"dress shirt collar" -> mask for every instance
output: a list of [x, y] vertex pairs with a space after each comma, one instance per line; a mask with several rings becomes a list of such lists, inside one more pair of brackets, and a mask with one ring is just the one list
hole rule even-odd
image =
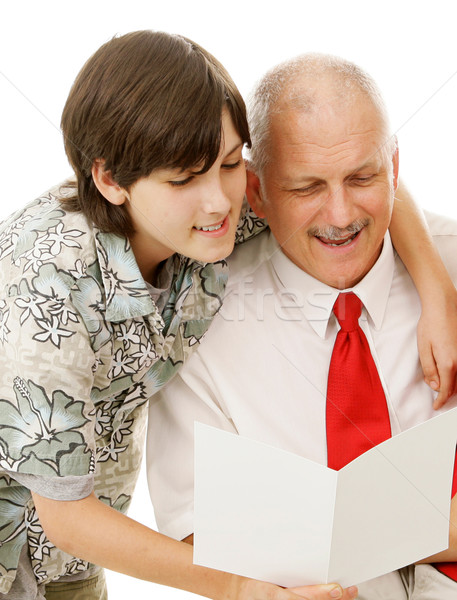
[[395, 263], [394, 252], [389, 232], [385, 236], [382, 251], [376, 263], [366, 276], [355, 287], [344, 290], [339, 290], [326, 285], [305, 272], [292, 262], [282, 251], [271, 231], [267, 249], [270, 260], [284, 293], [293, 298], [299, 306], [310, 325], [321, 338], [326, 338], [329, 324], [332, 316], [332, 309], [337, 297], [340, 292], [352, 291], [359, 297], [363, 304], [364, 310], [362, 317], [367, 314], [375, 329], [379, 330], [382, 324], [386, 308], [393, 277]]

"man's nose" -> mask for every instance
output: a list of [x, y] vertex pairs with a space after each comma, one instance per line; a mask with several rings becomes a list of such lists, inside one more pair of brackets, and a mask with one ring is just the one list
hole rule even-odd
[[344, 229], [356, 219], [357, 217], [355, 204], [350, 194], [344, 185], [339, 185], [330, 190], [321, 207], [320, 212], [327, 222], [338, 228]]

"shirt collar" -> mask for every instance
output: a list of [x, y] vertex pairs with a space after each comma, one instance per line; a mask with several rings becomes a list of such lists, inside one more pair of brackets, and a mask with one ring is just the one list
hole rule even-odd
[[357, 285], [350, 289], [340, 290], [331, 287], [321, 282], [302, 270], [285, 255], [271, 232], [267, 247], [268, 255], [280, 284], [286, 292], [299, 306], [310, 325], [321, 338], [326, 338], [329, 324], [332, 314], [332, 309], [337, 297], [340, 292], [352, 291], [360, 298], [366, 312], [361, 314], [367, 314], [376, 329], [380, 329], [383, 321], [392, 282], [395, 264], [393, 248], [388, 230], [384, 238], [382, 251], [376, 263], [368, 273]]
[[106, 319], [115, 323], [126, 319], [149, 315], [158, 310], [152, 300], [144, 280], [141, 274], [129, 242], [126, 238], [113, 234], [97, 232], [95, 236], [97, 255], [100, 267], [102, 281], [105, 293], [106, 311]]

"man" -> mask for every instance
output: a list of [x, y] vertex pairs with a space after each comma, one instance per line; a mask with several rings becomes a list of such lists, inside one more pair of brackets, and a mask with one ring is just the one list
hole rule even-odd
[[[271, 228], [231, 255], [229, 285], [224, 304], [200, 349], [167, 389], [150, 404], [149, 482], [159, 528], [180, 540], [192, 534], [193, 470], [193, 420], [197, 420], [288, 450], [337, 469], [368, 448], [363, 446], [366, 439], [375, 444], [433, 416], [434, 394], [422, 380], [415, 335], [421, 307], [415, 287], [393, 248], [388, 232], [398, 175], [398, 151], [395, 138], [391, 137], [384, 105], [374, 81], [356, 66], [334, 57], [310, 55], [283, 64], [266, 75], [254, 94], [251, 116], [253, 140], [252, 167], [248, 184], [250, 204], [259, 217], [266, 217]], [[335, 387], [334, 373], [339, 333], [346, 334], [343, 315], [354, 299], [362, 304], [352, 329], [360, 326], [370, 357], [365, 357], [376, 374], [379, 408], [374, 414], [375, 430], [337, 421], [352, 408], [332, 410], [352, 371], [348, 366]], [[429, 564], [408, 568], [360, 585], [360, 598], [445, 600], [456, 597], [457, 583]], [[430, 223], [435, 240], [454, 281], [457, 281], [457, 224], [435, 217]], [[452, 503], [449, 549], [428, 561], [457, 561], [457, 497]], [[344, 443], [335, 448], [333, 422], [347, 431]], [[357, 405], [362, 417], [373, 409], [372, 392], [364, 394], [371, 402]], [[352, 450], [352, 442], [361, 427], [363, 434], [358, 449]], [[457, 406], [455, 398], [445, 408]], [[384, 418], [384, 432], [377, 426]], [[340, 296], [340, 290], [353, 294]]]

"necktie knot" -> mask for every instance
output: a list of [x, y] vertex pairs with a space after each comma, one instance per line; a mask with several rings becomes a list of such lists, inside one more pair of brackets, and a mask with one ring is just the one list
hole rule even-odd
[[361, 314], [362, 302], [353, 292], [348, 292], [346, 293], [340, 293], [334, 305], [333, 310], [342, 330], [347, 332], [356, 330], [359, 326], [358, 321]]

